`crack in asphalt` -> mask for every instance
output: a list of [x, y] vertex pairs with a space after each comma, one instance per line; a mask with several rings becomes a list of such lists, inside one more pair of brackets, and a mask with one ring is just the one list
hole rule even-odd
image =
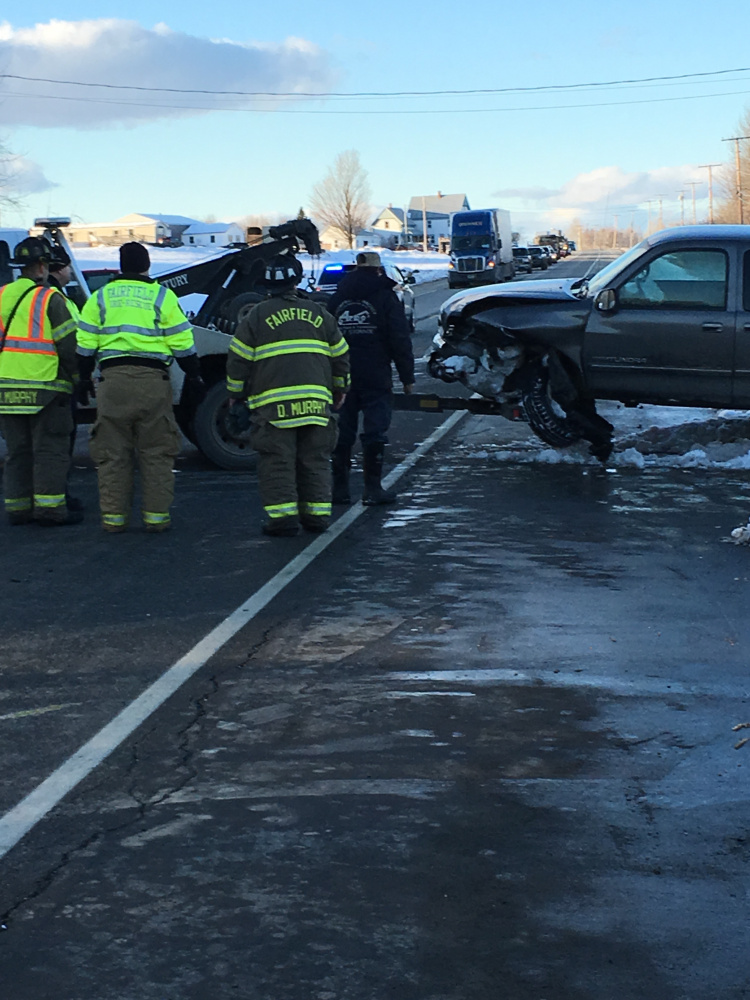
[[[142, 760], [139, 754], [139, 747], [159, 730], [157, 725], [151, 725], [130, 747], [130, 760], [124, 772], [125, 783], [132, 778], [124, 792], [135, 803], [136, 814], [124, 821], [93, 832], [77, 845], [65, 852], [36, 882], [30, 891], [15, 901], [0, 913], [0, 932], [8, 932], [14, 916], [23, 907], [38, 899], [52, 887], [60, 873], [82, 852], [106, 837], [123, 832], [144, 820], [152, 809], [166, 802], [192, 782], [198, 773], [192, 762], [195, 752], [195, 737], [203, 730], [203, 723], [207, 716], [206, 705], [221, 689], [221, 676], [232, 670], [241, 670], [251, 662], [261, 649], [269, 643], [275, 631], [280, 628], [280, 623], [266, 628], [261, 637], [247, 653], [243, 661], [228, 666], [222, 671], [208, 678], [206, 691], [193, 701], [194, 711], [189, 721], [173, 734], [178, 741], [176, 751], [181, 755], [174, 770], [187, 769], [187, 774], [156, 798], [143, 798], [138, 792], [135, 777]], [[93, 787], [98, 787], [101, 782], [97, 782]]]

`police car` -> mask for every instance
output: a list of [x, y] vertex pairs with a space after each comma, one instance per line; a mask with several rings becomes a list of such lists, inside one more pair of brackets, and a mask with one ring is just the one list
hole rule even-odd
[[[416, 271], [404, 270], [390, 263], [382, 262], [384, 272], [395, 284], [394, 291], [398, 298], [403, 303], [409, 330], [413, 332], [415, 328], [415, 295], [411, 286], [415, 283], [415, 277]], [[351, 263], [329, 263], [324, 266], [314, 287], [314, 291], [332, 295], [343, 275], [353, 270], [356, 265]]]

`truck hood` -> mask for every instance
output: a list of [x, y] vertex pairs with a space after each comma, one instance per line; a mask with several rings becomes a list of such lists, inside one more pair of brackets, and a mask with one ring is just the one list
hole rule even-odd
[[501, 300], [511, 298], [521, 298], [527, 301], [532, 299], [566, 301], [576, 298], [571, 289], [581, 278], [564, 278], [527, 281], [514, 281], [500, 284], [490, 290], [486, 286], [458, 291], [442, 304], [441, 317], [461, 312], [472, 304], [482, 302], [488, 307], [493, 299]]

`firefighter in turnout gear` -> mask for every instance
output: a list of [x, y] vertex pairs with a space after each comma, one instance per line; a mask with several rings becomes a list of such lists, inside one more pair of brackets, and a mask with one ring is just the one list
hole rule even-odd
[[69, 467], [69, 440], [72, 429], [71, 396], [76, 375], [75, 343], [76, 321], [63, 297], [45, 286], [53, 249], [42, 239], [30, 237], [16, 245], [12, 265], [21, 268], [20, 278], [0, 289], [0, 422], [8, 450], [4, 473], [5, 510], [11, 524], [17, 525], [35, 521], [47, 527], [79, 523], [83, 516], [79, 511], [69, 510], [66, 501], [66, 483]]
[[324, 531], [330, 523], [331, 507], [330, 457], [336, 440], [336, 426], [330, 410], [340, 407], [349, 385], [349, 351], [333, 317], [319, 304], [297, 294], [296, 288], [302, 276], [302, 265], [292, 256], [280, 255], [267, 264], [263, 280], [272, 295], [254, 307], [239, 324], [227, 355], [227, 391], [235, 400], [229, 413], [235, 420], [243, 415], [243, 407], [249, 407], [252, 421], [251, 442], [258, 455], [259, 490], [266, 515], [265, 534], [289, 536], [298, 534], [300, 523], [309, 531]]
[[93, 393], [92, 375], [97, 361], [102, 375], [97, 394], [97, 418], [92, 430], [90, 451], [97, 464], [102, 526], [106, 532], [123, 532], [127, 527], [133, 502], [134, 468], [136, 457], [140, 468], [142, 519], [145, 530], [158, 533], [171, 527], [170, 508], [174, 493], [173, 462], [180, 449], [179, 433], [173, 413], [169, 367], [175, 359], [186, 374], [187, 388], [198, 398], [205, 393], [191, 327], [174, 292], [149, 278], [150, 258], [144, 245], [131, 242], [120, 247], [121, 274], [90, 297], [81, 312], [78, 339], [80, 381], [79, 401], [85, 404]]

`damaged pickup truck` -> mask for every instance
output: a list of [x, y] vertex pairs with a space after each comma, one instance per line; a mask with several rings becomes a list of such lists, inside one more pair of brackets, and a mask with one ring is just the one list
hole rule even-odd
[[618, 400], [624, 403], [750, 409], [750, 226], [711, 226], [678, 227], [651, 235], [590, 278], [524, 281], [459, 292], [444, 303], [429, 367], [432, 376], [450, 382], [460, 381], [473, 391], [523, 413], [537, 436], [554, 447], [566, 447], [582, 439], [589, 441], [591, 453], [604, 462], [612, 450], [612, 425], [596, 412], [596, 399]]

